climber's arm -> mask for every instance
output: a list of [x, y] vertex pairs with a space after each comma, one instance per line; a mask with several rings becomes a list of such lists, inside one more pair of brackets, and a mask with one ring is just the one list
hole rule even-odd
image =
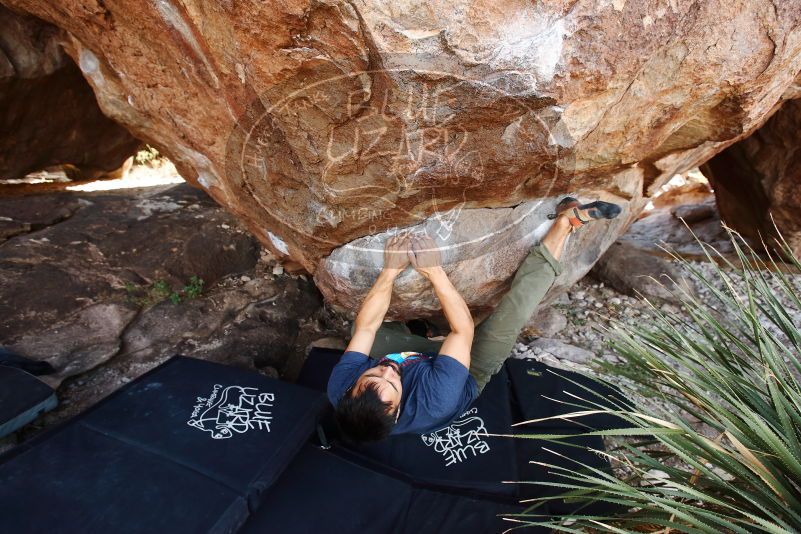
[[432, 284], [435, 292], [442, 306], [443, 311], [450, 326], [450, 332], [439, 350], [440, 354], [452, 357], [469, 369], [471, 361], [471, 350], [474, 333], [474, 323], [469, 310], [464, 300], [450, 281], [443, 269], [440, 267], [427, 275]]
[[430, 281], [441, 304], [445, 315], [450, 327], [450, 332], [440, 349], [439, 353], [454, 358], [469, 369], [471, 360], [471, 350], [474, 332], [474, 323], [468, 307], [456, 288], [452, 284], [442, 266], [439, 250], [435, 242], [429, 237], [413, 239], [410, 256], [414, 268]]
[[394, 281], [400, 271], [384, 269], [367, 295], [361, 306], [355, 321], [353, 335], [346, 351], [354, 351], [369, 355], [371, 349], [375, 339], [376, 333], [382, 322], [389, 307]]
[[377, 332], [382, 323], [390, 304], [394, 282], [398, 275], [405, 269], [409, 262], [407, 251], [408, 244], [406, 238], [398, 236], [388, 240], [384, 255], [384, 266], [376, 281], [365, 298], [356, 317], [353, 334], [346, 351], [354, 351], [369, 355]]

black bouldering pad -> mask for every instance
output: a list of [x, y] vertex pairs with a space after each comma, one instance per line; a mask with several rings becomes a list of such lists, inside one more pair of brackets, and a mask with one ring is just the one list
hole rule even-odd
[[0, 347], [0, 366], [4, 366], [17, 368], [37, 376], [51, 374], [56, 371], [49, 362], [36, 360], [19, 355], [3, 347]]
[[[611, 472], [609, 461], [604, 455], [605, 449], [603, 438], [599, 436], [584, 436], [579, 434], [592, 431], [631, 427], [629, 423], [617, 416], [605, 414], [594, 414], [570, 420], [559, 418], [514, 426], [512, 433], [519, 435], [556, 434], [576, 436], [562, 439], [558, 442], [539, 439], [520, 438], [516, 439], [520, 479], [519, 494], [522, 500], [561, 495], [565, 490], [559, 487], [537, 484], [537, 482], [566, 483], [574, 482], [558, 475], [566, 472], [572, 475], [590, 468]], [[530, 359], [508, 359], [506, 364], [517, 404], [516, 411], [520, 422], [563, 415], [582, 410], [574, 404], [585, 405], [583, 398], [610, 408], [618, 406], [629, 407], [630, 403], [618, 389], [578, 373], [554, 368]], [[552, 499], [536, 511], [556, 515], [579, 513], [604, 515], [616, 511], [613, 505], [607, 503]]]
[[500, 515], [519, 512], [523, 507], [513, 503], [476, 498], [418, 487], [411, 483], [371, 469], [333, 453], [307, 445], [267, 494], [261, 507], [242, 529], [241, 534], [283, 534], [289, 532], [339, 534], [387, 533], [430, 534], [463, 534], [500, 532], [512, 524], [503, 521]]
[[[582, 410], [581, 406], [590, 406], [586, 401], [597, 403], [609, 408], [622, 405], [629, 406], [628, 402], [620, 391], [599, 381], [575, 372], [554, 368], [530, 359], [507, 359], [506, 366], [523, 420], [528, 421], [563, 415]], [[543, 432], [554, 429], [571, 430], [575, 432], [630, 427], [629, 423], [617, 416], [605, 414], [594, 414], [572, 420], [556, 419], [531, 423], [528, 428], [536, 428]]]
[[[560, 419], [520, 426], [511, 423], [569, 413], [576, 408], [553, 401], [579, 402], [572, 394], [611, 406], [612, 402], [629, 405], [620, 391], [583, 375], [550, 367], [532, 360], [509, 359], [501, 370], [490, 382], [468, 412], [446, 428], [422, 436], [412, 435], [395, 436], [378, 443], [358, 446], [337, 442], [335, 425], [327, 426], [334, 441], [333, 451], [343, 458], [421, 488], [456, 492], [468, 497], [527, 499], [560, 494], [561, 489], [526, 482], [564, 482], [556, 476], [556, 470], [533, 462], [552, 464], [577, 471], [582, 463], [598, 469], [610, 469], [604, 456], [587, 449], [604, 450], [602, 437], [577, 435], [592, 429], [625, 428], [627, 423], [618, 417], [601, 414], [582, 418], [581, 423]], [[324, 392], [326, 380], [342, 351], [313, 349], [307, 360], [302, 376], [313, 377], [308, 383]], [[535, 434], [541, 433], [576, 435], [562, 444], [536, 439], [498, 437], [490, 434]], [[584, 504], [554, 500], [545, 508], [550, 513], [561, 514], [579, 509]], [[594, 511], [609, 510], [606, 505], [589, 509]], [[523, 481], [509, 484], [504, 481]]]
[[39, 415], [56, 407], [57, 403], [56, 395], [52, 388], [34, 376], [18, 368], [0, 365], [0, 437], [6, 436], [36, 419]]
[[345, 459], [311, 445], [306, 445], [270, 491], [266, 494], [261, 506], [240, 533], [245, 534], [325, 533], [329, 534], [395, 532], [395, 525], [402, 522], [411, 500], [411, 489], [408, 484]]
[[305, 387], [317, 390], [323, 393], [327, 393], [327, 383], [333, 369], [343, 354], [342, 350], [313, 347], [305, 360], [297, 379], [296, 383]]
[[254, 372], [189, 358], [176, 357], [124, 387], [82, 415], [0, 456], [0, 532], [234, 532], [257, 506], [262, 493], [271, 486], [313, 432], [326, 399], [318, 392], [269, 378]]

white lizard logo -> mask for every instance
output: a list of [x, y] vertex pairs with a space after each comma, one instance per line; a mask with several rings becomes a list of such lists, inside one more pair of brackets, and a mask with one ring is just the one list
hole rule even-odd
[[257, 388], [237, 386], [224, 386], [217, 384], [208, 398], [198, 397], [188, 425], [210, 433], [213, 439], [226, 439], [232, 437], [235, 433], [242, 434], [249, 430], [256, 429], [270, 431], [270, 426], [273, 418], [271, 410], [275, 397], [273, 393], [260, 393]]
[[487, 453], [490, 449], [490, 445], [482, 438], [488, 434], [483, 419], [477, 416], [477, 408], [472, 408], [449, 426], [428, 434], [420, 436], [427, 446], [433, 446], [434, 450], [443, 455], [447, 466], [462, 462], [477, 455]]

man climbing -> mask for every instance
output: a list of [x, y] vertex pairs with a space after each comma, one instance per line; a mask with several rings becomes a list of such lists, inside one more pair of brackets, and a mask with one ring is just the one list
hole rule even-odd
[[[533, 248], [516, 273], [510, 288], [493, 313], [475, 329], [468, 307], [448, 278], [441, 264], [439, 252], [432, 238], [400, 236], [389, 239], [385, 249], [383, 270], [363, 302], [354, 324], [351, 341], [329, 378], [327, 395], [335, 408], [335, 417], [344, 439], [355, 442], [377, 441], [393, 434], [413, 433], [421, 434], [442, 428], [465, 411], [508, 357], [520, 332], [562, 269], [559, 262], [568, 234], [594, 219], [612, 219], [622, 211], [618, 205], [600, 201], [582, 205], [570, 196], [559, 202], [553, 215], [554, 223], [539, 245]], [[402, 323], [382, 323], [389, 306], [394, 280], [409, 264], [431, 282], [450, 327], [450, 332], [443, 342], [411, 334]]]

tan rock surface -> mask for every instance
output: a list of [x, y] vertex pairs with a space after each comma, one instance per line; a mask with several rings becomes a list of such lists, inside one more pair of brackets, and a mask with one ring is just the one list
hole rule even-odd
[[[801, 3], [759, 0], [577, 1], [467, 0], [270, 1], [128, 0], [0, 0], [51, 22], [68, 33], [68, 49], [93, 87], [103, 111], [177, 162], [180, 172], [234, 212], [274, 252], [304, 265], [331, 302], [354, 309], [377, 270], [369, 249], [380, 248], [382, 238], [395, 227], [427, 226], [451, 252], [449, 268], [473, 307], [490, 306], [534, 239], [527, 229], [541, 229], [549, 206], [562, 194], [575, 191], [588, 198], [615, 198], [626, 206], [625, 218], [584, 233], [566, 255], [567, 268], [555, 291], [578, 279], [644, 206], [642, 199], [673, 174], [697, 165], [756, 127], [792, 85], [801, 67]], [[436, 304], [417, 277], [402, 278], [392, 310], [401, 317], [434, 311]]]

